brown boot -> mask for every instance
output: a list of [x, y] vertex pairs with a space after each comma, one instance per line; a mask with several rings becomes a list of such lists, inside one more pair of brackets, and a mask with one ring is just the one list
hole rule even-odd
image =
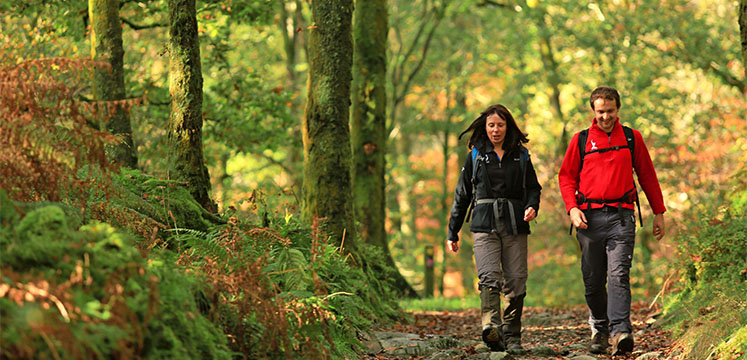
[[589, 352], [596, 354], [606, 354], [606, 349], [609, 345], [609, 335], [598, 332], [593, 335], [589, 344]]
[[634, 341], [633, 337], [630, 333], [624, 332], [614, 334], [612, 342], [612, 355], [620, 355], [631, 352], [634, 346]]
[[498, 288], [486, 287], [481, 289], [480, 295], [481, 303], [481, 307], [482, 339], [492, 351], [505, 351], [505, 346], [501, 326], [501, 294]]

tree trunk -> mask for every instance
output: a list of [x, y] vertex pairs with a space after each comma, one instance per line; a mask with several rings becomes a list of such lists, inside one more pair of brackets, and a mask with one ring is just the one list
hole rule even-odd
[[745, 76], [747, 82], [747, 0], [741, 0], [739, 8], [739, 23], [741, 35], [741, 46]]
[[[111, 69], [95, 68], [94, 73], [93, 85], [96, 101], [111, 101], [125, 99], [126, 95], [124, 82], [122, 29], [119, 14], [120, 0], [89, 0], [89, 15], [91, 22], [91, 56], [93, 60], [107, 61], [111, 65]], [[107, 123], [107, 129], [113, 134], [121, 137], [121, 142], [109, 149], [115, 161], [126, 167], [137, 168], [137, 159], [132, 137], [132, 133], [129, 114], [129, 109], [122, 106], [117, 106]]]
[[169, 51], [170, 65], [169, 69], [171, 106], [168, 127], [170, 166], [171, 177], [176, 180], [186, 182], [190, 193], [207, 210], [213, 212], [218, 210], [209, 195], [211, 187], [208, 171], [203, 159], [202, 140], [202, 104], [203, 98], [202, 87], [203, 83], [202, 78], [197, 23], [196, 19], [195, 0], [168, 0], [170, 30]]
[[313, 27], [309, 35], [309, 75], [306, 111], [303, 123], [304, 163], [304, 173], [303, 184], [304, 200], [303, 213], [305, 218], [309, 220], [320, 217], [326, 218], [327, 232], [338, 246], [344, 240], [344, 248], [354, 255], [357, 251], [350, 174], [351, 163], [350, 150], [349, 114], [351, 74], [353, 51], [351, 31], [353, 5], [352, 0], [312, 1], [311, 10]]
[[385, 207], [386, 101], [386, 61], [388, 21], [386, 0], [358, 0], [356, 4], [354, 15], [354, 45], [351, 120], [351, 137], [353, 161], [352, 174], [354, 208], [356, 217], [360, 224], [360, 234], [363, 241], [379, 248], [384, 255], [387, 264], [396, 270], [395, 279], [391, 279], [398, 290], [407, 297], [418, 297], [416, 293], [399, 272], [389, 250], [385, 225], [386, 211]]
[[[301, 99], [298, 95], [298, 89], [300, 88], [299, 79], [296, 68], [298, 64], [299, 53], [305, 32], [296, 30], [306, 28], [303, 24], [302, 5], [299, 0], [286, 2], [281, 5], [281, 20], [279, 23], [283, 37], [286, 58], [285, 63], [287, 75], [287, 91], [292, 95], [290, 107], [291, 114], [294, 119], [302, 119], [302, 112]], [[286, 158], [284, 162], [288, 170], [286, 173], [290, 179], [291, 187], [297, 199], [302, 195], [302, 191], [301, 187], [302, 181], [302, 144], [301, 139], [293, 138], [291, 144], [286, 148], [287, 154]], [[301, 121], [294, 125], [292, 130], [295, 134], [301, 131]]]

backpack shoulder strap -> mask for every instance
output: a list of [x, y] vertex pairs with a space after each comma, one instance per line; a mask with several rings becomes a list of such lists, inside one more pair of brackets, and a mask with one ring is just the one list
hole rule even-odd
[[473, 181], [475, 176], [477, 167], [477, 158], [479, 158], [479, 151], [475, 148], [477, 147], [473, 147], [471, 152], [472, 158], [473, 167], [472, 171], [472, 175]]
[[585, 153], [585, 146], [587, 141], [589, 129], [588, 128], [579, 132], [578, 139], [578, 144], [579, 154], [580, 158], [579, 173], [583, 167]]
[[522, 182], [523, 202], [525, 206], [527, 201], [526, 178], [526, 171], [527, 165], [529, 158], [529, 150], [524, 147], [520, 145], [520, 166], [522, 173]]
[[633, 131], [630, 127], [624, 126], [623, 125], [623, 129], [626, 140], [629, 150], [631, 154], [631, 160], [634, 166], [635, 163], [634, 158], [634, 154], [635, 140]]
[[477, 168], [477, 164], [480, 158], [479, 152], [476, 147], [473, 146], [471, 151], [472, 161], [473, 164], [471, 177], [472, 189], [472, 199], [468, 208], [466, 217], [465, 222], [469, 222], [471, 217], [472, 212], [474, 208], [476, 195], [476, 188], [475, 179]]

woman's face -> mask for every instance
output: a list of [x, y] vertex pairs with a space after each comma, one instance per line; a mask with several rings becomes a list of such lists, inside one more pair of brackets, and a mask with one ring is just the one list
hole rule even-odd
[[486, 120], [485, 128], [487, 135], [494, 147], [499, 147], [502, 145], [505, 138], [507, 126], [506, 125], [506, 121], [498, 115], [494, 113], [488, 116]]

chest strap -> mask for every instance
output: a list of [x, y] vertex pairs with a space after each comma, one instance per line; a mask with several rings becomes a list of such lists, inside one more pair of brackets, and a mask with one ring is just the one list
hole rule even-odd
[[488, 204], [492, 203], [494, 220], [493, 231], [497, 233], [497, 225], [501, 219], [503, 212], [503, 208], [506, 207], [508, 208], [509, 216], [511, 223], [511, 235], [518, 235], [515, 211], [510, 199], [504, 198], [484, 198], [482, 199], [477, 199], [475, 204]]

